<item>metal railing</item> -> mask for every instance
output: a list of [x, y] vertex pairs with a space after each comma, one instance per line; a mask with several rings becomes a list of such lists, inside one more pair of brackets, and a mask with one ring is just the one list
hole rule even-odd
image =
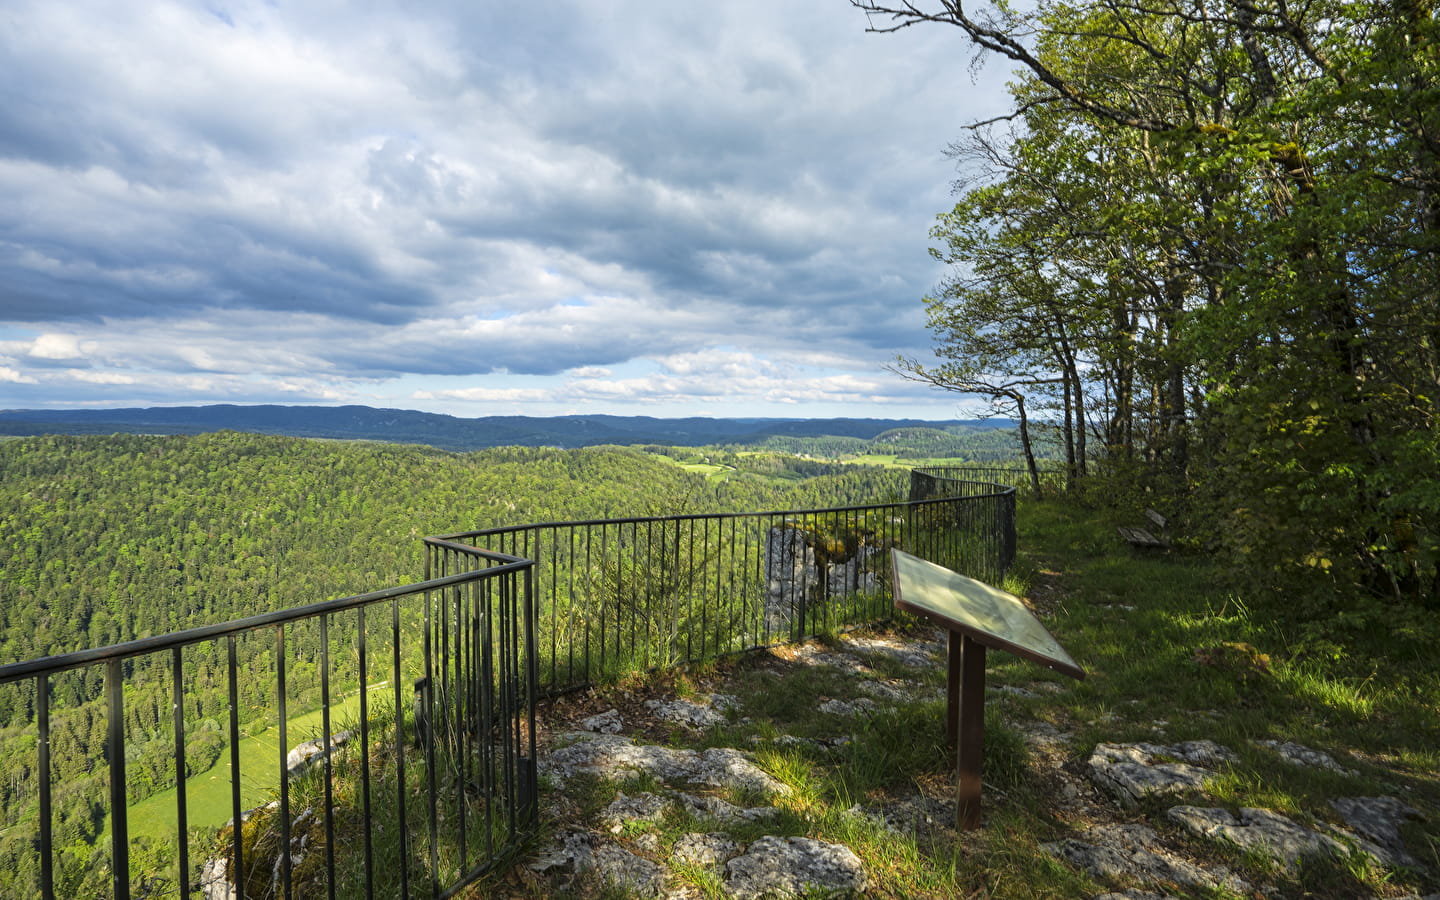
[[[689, 662], [779, 643], [891, 616], [889, 550], [897, 547], [983, 580], [998, 581], [1014, 558], [1016, 490], [935, 470], [913, 473], [911, 500], [840, 508], [547, 523], [429, 538], [424, 582], [107, 647], [0, 666], [0, 690], [18, 691], [33, 713], [35, 726], [0, 738], [33, 742], [35, 814], [0, 821], [0, 840], [27, 839], [33, 850], [8, 877], [21, 896], [206, 897], [449, 897], [513, 855], [538, 829], [535, 704], [539, 696], [587, 684], [610, 673]], [[68, 729], [72, 720], [103, 722], [106, 765], [82, 786], [99, 795], [83, 801], [108, 815], [108, 833], [92, 838], [56, 809], [83, 788], [58, 778], [51, 731]], [[195, 772], [186, 755], [207, 723], [223, 734], [220, 815], [186, 781]], [[175, 793], [151, 796], [148, 811], [131, 818], [131, 750], [168, 752]], [[304, 698], [319, 702], [313, 740], [296, 748], [290, 707]], [[201, 670], [224, 688], [197, 699], [186, 675]], [[158, 724], [142, 715], [148, 701]]]
[[961, 480], [937, 470], [912, 474], [912, 500], [852, 507], [749, 513], [682, 515], [531, 524], [466, 532], [443, 537], [446, 547], [464, 545], [535, 560], [541, 692], [557, 694], [619, 673], [693, 662], [785, 642], [891, 615], [889, 549], [897, 547], [982, 580], [998, 581], [1015, 557], [1015, 488]]
[[[35, 712], [35, 768], [38, 815], [6, 830], [29, 829], [36, 858], [30, 872], [11, 873], [14, 896], [49, 898], [82, 896], [329, 897], [444, 897], [473, 880], [518, 848], [536, 827], [533, 561], [459, 547], [446, 556], [444, 572], [415, 584], [125, 643], [0, 667], [0, 686], [27, 691]], [[51, 724], [93, 703], [105, 721], [105, 772], [86, 782], [109, 797], [83, 799], [108, 811], [108, 833], [89, 848], [57, 833], [56, 784]], [[192, 716], [210, 714], [186, 694], [191, 658], [223, 664], [229, 704], [223, 709], [228, 759], [228, 825], [213, 820], [214, 805], [187, 798], [187, 745], [194, 737]], [[156, 739], [155, 730], [167, 732], [174, 765], [174, 801], [131, 823], [126, 761], [133, 746]], [[297, 692], [287, 681], [292, 669], [318, 675], [320, 717], [313, 740], [292, 750], [291, 707]], [[126, 701], [159, 679], [169, 680], [170, 721], [158, 730], [139, 726]], [[342, 650], [353, 681], [344, 717], [354, 722], [348, 730], [337, 729], [336, 652]], [[241, 717], [257, 682], [272, 689], [273, 717], [258, 724]], [[266, 762], [251, 755], [272, 726], [277, 731]], [[158, 817], [168, 838], [141, 841], [132, 826], [154, 833]], [[59, 687], [71, 698], [68, 711], [51, 702]], [[76, 693], [86, 682], [100, 682], [100, 697]], [[136, 864], [131, 848], [143, 849], [146, 859]]]
[[[1008, 486], [1023, 492], [1031, 492], [1032, 486], [1029, 471], [1023, 466], [946, 466], [912, 470], [912, 488], [918, 473], [923, 477], [938, 478], [957, 483], [969, 482]], [[1066, 473], [1064, 469], [1048, 465], [1037, 470], [1041, 491], [1047, 493], [1063, 491], [1066, 483]]]

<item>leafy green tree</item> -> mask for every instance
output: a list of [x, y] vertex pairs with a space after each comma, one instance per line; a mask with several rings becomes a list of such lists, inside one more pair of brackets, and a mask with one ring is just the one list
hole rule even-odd
[[1086, 372], [1110, 369], [1101, 382], [1113, 404], [1104, 452], [1136, 433], [1139, 391], [1126, 392], [1127, 373], [1149, 392], [1152, 420], [1140, 448], [1172, 491], [1216, 526], [1215, 537], [1253, 565], [1293, 579], [1303, 571], [1402, 604], [1431, 604], [1440, 593], [1437, 423], [1437, 240], [1440, 236], [1440, 57], [1433, 0], [1291, 4], [1237, 0], [1042, 2], [1024, 10], [1000, 3], [889, 4], [852, 0], [881, 32], [933, 21], [955, 27], [981, 52], [1020, 65], [1013, 118], [1023, 126], [1003, 149], [1004, 172], [962, 200], [961, 211], [989, 214], [991, 231], [953, 227], [952, 260], [977, 267], [1032, 252], [1033, 269], [999, 270], [1031, 320], [1058, 304], [1076, 327], [1050, 336], [1051, 369], [1067, 381], [1065, 340], [1083, 346]]

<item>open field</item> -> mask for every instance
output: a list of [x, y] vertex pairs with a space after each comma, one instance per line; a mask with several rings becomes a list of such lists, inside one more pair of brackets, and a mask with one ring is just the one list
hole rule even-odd
[[[241, 807], [249, 809], [273, 799], [278, 792], [279, 728], [272, 727], [257, 735], [243, 735], [240, 744]], [[188, 825], [192, 828], [217, 829], [232, 818], [230, 750], [228, 744], [219, 761], [211, 768], [186, 780]], [[130, 806], [127, 813], [129, 828], [133, 837], [173, 840], [176, 830], [176, 789], [170, 788]], [[289, 718], [287, 726], [287, 751], [306, 741], [319, 738], [322, 730], [322, 711], [317, 709]], [[357, 727], [359, 719], [359, 694], [354, 693], [331, 706], [331, 734]], [[371, 719], [375, 720], [381, 708], [388, 711], [390, 694], [377, 685], [372, 687], [370, 697]], [[103, 833], [108, 836], [108, 820]]]

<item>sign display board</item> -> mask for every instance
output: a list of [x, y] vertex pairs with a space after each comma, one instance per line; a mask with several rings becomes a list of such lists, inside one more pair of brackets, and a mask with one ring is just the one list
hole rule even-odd
[[960, 631], [990, 647], [1005, 650], [1080, 680], [1085, 673], [1018, 597], [896, 549], [893, 553], [896, 576], [895, 605], [952, 631]]
[[987, 646], [1002, 649], [1080, 680], [1085, 673], [1018, 597], [898, 550], [893, 550], [894, 600], [896, 607], [926, 618], [949, 632], [949, 653], [947, 677], [947, 742], [957, 748], [957, 828], [967, 829], [979, 827], [983, 754], [985, 659]]

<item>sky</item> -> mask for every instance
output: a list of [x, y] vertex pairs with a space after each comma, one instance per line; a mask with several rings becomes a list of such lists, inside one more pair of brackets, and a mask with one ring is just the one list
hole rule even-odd
[[954, 204], [955, 163], [944, 152], [968, 123], [1006, 110], [1005, 71], [974, 67], [959, 31], [938, 24], [878, 35], [846, 0], [575, 0], [396, 3], [5, 0], [0, 15], [0, 355], [0, 409], [276, 403], [394, 407], [467, 416], [531, 414], [968, 418], [978, 401], [908, 382], [885, 369], [898, 355], [931, 358], [922, 299], [946, 274], [928, 252], [934, 217]]

